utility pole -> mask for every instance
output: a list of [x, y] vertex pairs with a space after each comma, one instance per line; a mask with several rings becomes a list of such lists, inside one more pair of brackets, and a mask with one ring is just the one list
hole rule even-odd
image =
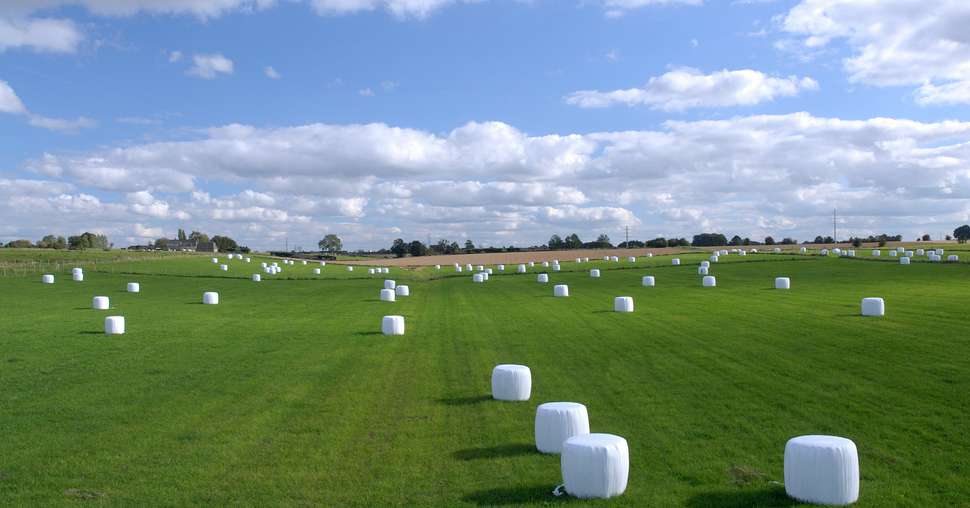
[[285, 237], [285, 243], [284, 252], [288, 252], [288, 237]]
[[833, 209], [833, 239], [834, 243], [838, 243], [837, 236], [837, 209]]
[[629, 238], [629, 227], [627, 226], [625, 226], [625, 232], [626, 248], [630, 249]]

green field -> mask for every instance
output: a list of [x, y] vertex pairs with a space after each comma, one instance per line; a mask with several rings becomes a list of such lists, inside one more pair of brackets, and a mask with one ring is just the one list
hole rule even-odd
[[[970, 279], [970, 253], [962, 251], [960, 263], [898, 265], [897, 258], [870, 258], [868, 249], [858, 249], [858, 259], [791, 255], [726, 256], [711, 268], [719, 287], [702, 289], [695, 265], [707, 255], [679, 255], [685, 265], [674, 267], [667, 256], [631, 263], [565, 263], [547, 285], [535, 282], [538, 265], [527, 275], [495, 274], [487, 284], [472, 284], [470, 273], [393, 268], [388, 277], [328, 264], [319, 277], [299, 263], [257, 284], [248, 280], [264, 257], [247, 266], [235, 259], [223, 273], [206, 256], [112, 259], [86, 268], [85, 282], [71, 282], [69, 265], [58, 265], [56, 285], [41, 285], [39, 272], [0, 279], [0, 505], [9, 506], [96, 504], [114, 506], [440, 506], [547, 505], [650, 506], [800, 506], [784, 496], [782, 464], [785, 441], [801, 434], [835, 434], [853, 439], [859, 448], [861, 479], [859, 507], [967, 506], [970, 495], [970, 342], [966, 325]], [[631, 466], [628, 490], [620, 498], [587, 502], [550, 495], [561, 481], [558, 456], [537, 454], [532, 441], [535, 405], [549, 401], [577, 401], [588, 406], [592, 431], [619, 434], [630, 442]], [[520, 362], [533, 370], [532, 401], [517, 403], [491, 401], [489, 381], [493, 365]], [[410, 286], [412, 296], [387, 304], [377, 298], [384, 277]], [[401, 338], [380, 335], [380, 318], [388, 313], [405, 315], [408, 333]], [[886, 298], [885, 318], [859, 317], [860, 299], [867, 296]], [[104, 336], [103, 318], [116, 313], [127, 318], [126, 335]], [[634, 296], [635, 314], [611, 313], [614, 296]], [[111, 311], [91, 310], [94, 295], [110, 296]], [[201, 306], [202, 291], [219, 291], [220, 306]], [[570, 298], [552, 298], [553, 283], [570, 284]], [[791, 291], [773, 290], [776, 275], [792, 278]], [[642, 275], [656, 275], [657, 287], [640, 287]], [[139, 295], [124, 292], [128, 281], [141, 282]], [[598, 280], [586, 275], [592, 266], [604, 270]]]

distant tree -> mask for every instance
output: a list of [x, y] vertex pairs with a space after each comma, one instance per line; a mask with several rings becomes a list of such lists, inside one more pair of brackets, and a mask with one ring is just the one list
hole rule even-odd
[[18, 239], [20, 240], [15, 240], [8, 242], [5, 246], [8, 248], [30, 248], [34, 246], [30, 240], [22, 239]]
[[857, 248], [862, 246], [862, 241], [860, 238], [856, 237], [857, 238], [852, 238], [851, 241], [852, 246]]
[[196, 240], [200, 243], [210, 242], [210, 238], [207, 234], [197, 231], [192, 231], [188, 238], [188, 239], [192, 240]]
[[821, 236], [816, 236], [812, 243], [817, 244], [825, 243], [824, 240], [825, 239]]
[[767, 236], [766, 238], [765, 236], [764, 243], [766, 245], [775, 245], [776, 242], [775, 241], [772, 236]]
[[187, 236], [184, 230], [184, 229], [179, 228], [178, 230], [177, 237], [178, 240], [183, 241], [187, 240]]
[[403, 239], [399, 238], [393, 241], [389, 251], [399, 258], [404, 257], [408, 251], [408, 245]]
[[953, 238], [949, 235], [946, 235], [945, 238], [946, 241], [951, 241], [952, 239]]
[[780, 243], [783, 245], [792, 245], [797, 244], [797, 240], [793, 239], [789, 237], [785, 237]]
[[168, 239], [164, 238], [160, 238], [156, 240], [155, 239], [154, 246], [156, 249], [165, 250], [168, 248]]
[[645, 242], [647, 247], [656, 248], [663, 248], [668, 247], [668, 240], [662, 237], [659, 237], [652, 240]]
[[753, 242], [747, 237], [746, 237], [742, 240], [741, 245], [746, 246], [748, 246], [752, 244]]
[[734, 235], [731, 239], [729, 243], [729, 245], [735, 246], [742, 245], [743, 241], [741, 237], [737, 235]]
[[465, 242], [464, 246], [464, 250], [467, 251], [471, 251], [475, 249], [475, 246], [472, 240], [468, 239]]
[[68, 238], [68, 247], [73, 250], [94, 249], [108, 249], [110, 245], [106, 236], [102, 234], [98, 234], [86, 232], [77, 236], [72, 236]]
[[597, 238], [596, 242], [602, 244], [609, 245], [607, 246], [612, 246], [610, 239], [608, 235], [604, 233], [605, 234], [600, 234]]
[[37, 247], [41, 248], [54, 249], [67, 249], [67, 243], [66, 239], [62, 236], [46, 235], [37, 243]]
[[564, 239], [564, 248], [569, 249], [577, 249], [581, 248], [583, 243], [580, 239], [577, 234], [573, 233]]
[[692, 245], [697, 246], [722, 246], [727, 245], [728, 241], [724, 235], [719, 233], [701, 233], [703, 234], [694, 235]]
[[565, 248], [565, 243], [562, 239], [558, 234], [553, 234], [550, 238], [548, 244], [548, 248], [552, 250], [559, 250]]
[[643, 241], [635, 240], [631, 240], [628, 242], [622, 242], [616, 247], [621, 248], [642, 248], [646, 245]]
[[922, 241], [930, 241], [931, 239], [930, 235], [928, 234], [924, 234], [922, 237]]
[[824, 237], [822, 244], [823, 243], [831, 244], [836, 243], [834, 239], [830, 236], [829, 236]]
[[428, 249], [421, 241], [415, 240], [410, 243], [408, 247], [408, 251], [411, 256], [424, 256], [428, 254]]
[[953, 232], [953, 237], [956, 238], [959, 243], [966, 243], [970, 238], [970, 225], [964, 225], [956, 228]]
[[240, 249], [236, 241], [229, 237], [217, 235], [212, 237], [211, 241], [217, 246], [219, 251], [226, 252], [234, 252]]
[[343, 250], [341, 238], [334, 234], [328, 234], [318, 242], [318, 247], [322, 251], [334, 254]]
[[883, 237], [878, 240], [878, 245], [879, 247], [883, 247], [885, 246], [887, 242], [885, 238]]

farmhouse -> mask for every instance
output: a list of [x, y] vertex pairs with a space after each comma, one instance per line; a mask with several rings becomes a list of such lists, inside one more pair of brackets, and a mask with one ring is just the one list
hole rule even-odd
[[196, 239], [179, 240], [175, 239], [168, 239], [163, 250], [172, 251], [199, 252], [218, 252], [218, 248], [214, 242], [210, 241], [204, 242], [200, 242]]

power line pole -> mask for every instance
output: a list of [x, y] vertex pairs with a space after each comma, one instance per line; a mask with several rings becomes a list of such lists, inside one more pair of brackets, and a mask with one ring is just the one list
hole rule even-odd
[[837, 236], [837, 209], [833, 209], [833, 241], [834, 243], [838, 243]]
[[629, 239], [629, 227], [627, 226], [625, 226], [625, 232], [626, 248], [630, 248]]

